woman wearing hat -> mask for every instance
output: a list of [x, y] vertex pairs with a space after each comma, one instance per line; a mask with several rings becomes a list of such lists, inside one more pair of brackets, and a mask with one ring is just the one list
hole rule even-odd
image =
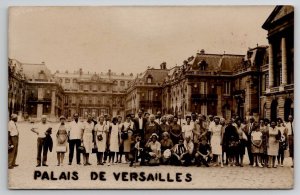
[[171, 155], [171, 150], [173, 146], [173, 144], [172, 140], [171, 140], [168, 132], [164, 132], [163, 134], [162, 132], [161, 147], [161, 153], [163, 154], [162, 157], [162, 164], [169, 164], [169, 160]]
[[65, 123], [66, 118], [64, 117], [66, 116], [60, 116], [60, 123], [56, 134], [57, 142], [56, 148], [57, 154], [57, 159], [58, 163], [57, 166], [63, 165], [63, 161], [64, 159], [65, 153], [67, 150], [67, 138], [68, 140], [67, 131], [67, 127]]
[[146, 147], [148, 150], [146, 155], [149, 160], [148, 163], [150, 165], [159, 165], [160, 161], [161, 153], [161, 144], [157, 141], [158, 139], [158, 135], [155, 133], [153, 133], [150, 138], [146, 145]]

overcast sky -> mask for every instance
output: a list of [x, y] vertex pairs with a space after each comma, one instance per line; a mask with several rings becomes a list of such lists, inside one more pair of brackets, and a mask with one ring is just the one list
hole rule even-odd
[[206, 53], [220, 53], [245, 54], [249, 46], [254, 48], [258, 44], [267, 44], [267, 31], [260, 28], [275, 6], [229, 7], [195, 7], [54, 7], [50, 8], [40, 7], [31, 8], [19, 7], [10, 9], [9, 22], [9, 57], [25, 63], [40, 63], [44, 61], [52, 72], [58, 70], [63, 71], [68, 70], [72, 72], [82, 67], [84, 71], [95, 72], [106, 72], [110, 68], [113, 72], [136, 73], [142, 72], [149, 66], [158, 68], [161, 62], [166, 61], [169, 68], [180, 64], [190, 56], [195, 55], [198, 50], [204, 49]]

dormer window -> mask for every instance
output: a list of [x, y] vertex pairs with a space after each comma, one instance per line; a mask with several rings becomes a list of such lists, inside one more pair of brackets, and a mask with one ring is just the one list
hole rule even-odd
[[208, 65], [205, 60], [201, 60], [198, 65], [199, 65], [199, 69], [203, 71], [205, 71], [206, 70]]
[[150, 84], [153, 82], [153, 79], [151, 75], [148, 75], [147, 79], [147, 83]]

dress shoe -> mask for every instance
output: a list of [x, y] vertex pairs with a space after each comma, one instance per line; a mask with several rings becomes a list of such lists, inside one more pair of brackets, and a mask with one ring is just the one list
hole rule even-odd
[[13, 169], [14, 167], [13, 166], [9, 166], [8, 169]]
[[70, 163], [69, 161], [68, 165], [72, 165], [71, 161]]
[[77, 163], [77, 165], [81, 165], [81, 163]]
[[11, 165], [14, 167], [20, 166], [17, 164], [13, 164], [15, 165]]
[[42, 164], [42, 166], [48, 167], [48, 165], [46, 164]]
[[41, 164], [37, 164], [36, 167], [41, 167]]

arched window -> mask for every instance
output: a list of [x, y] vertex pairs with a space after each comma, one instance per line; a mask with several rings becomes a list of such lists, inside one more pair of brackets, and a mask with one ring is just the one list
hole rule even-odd
[[65, 83], [70, 83], [70, 79], [66, 78], [65, 81]]
[[120, 86], [125, 86], [125, 81], [120, 81]]

